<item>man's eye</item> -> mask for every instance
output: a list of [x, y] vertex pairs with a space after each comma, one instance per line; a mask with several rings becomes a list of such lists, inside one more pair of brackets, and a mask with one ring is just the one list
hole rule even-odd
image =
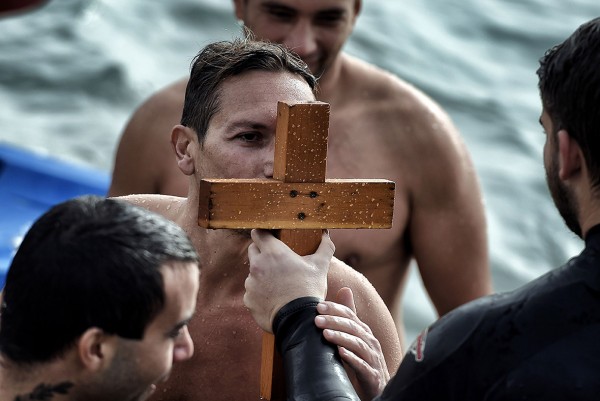
[[245, 142], [256, 142], [260, 140], [260, 134], [252, 132], [248, 132], [250, 133], [245, 133], [241, 134], [236, 137], [237, 138]]
[[286, 9], [285, 9], [273, 7], [267, 10], [268, 12], [271, 16], [281, 20], [288, 21], [292, 20], [294, 16], [294, 13]]
[[343, 20], [343, 14], [339, 12], [331, 12], [329, 13], [324, 13], [320, 14], [315, 18], [315, 22], [320, 25], [329, 26], [333, 26], [338, 24], [342, 22]]

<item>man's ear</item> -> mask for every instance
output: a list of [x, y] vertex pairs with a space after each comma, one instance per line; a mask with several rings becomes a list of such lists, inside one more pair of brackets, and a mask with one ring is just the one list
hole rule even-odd
[[361, 11], [362, 7], [362, 1], [360, 0], [355, 0], [354, 10], [355, 12], [355, 19], [358, 16]]
[[171, 142], [176, 155], [178, 166], [183, 173], [187, 175], [191, 175], [194, 173], [195, 169], [193, 154], [191, 149], [195, 138], [197, 141], [197, 134], [191, 129], [182, 125], [176, 125], [173, 129], [171, 135]]
[[243, 17], [245, 13], [245, 7], [247, 0], [233, 0], [235, 11], [236, 18], [241, 21], [243, 21]]
[[98, 371], [110, 364], [116, 351], [116, 336], [107, 334], [103, 330], [96, 327], [91, 327], [83, 333], [77, 342], [77, 350], [80, 362], [86, 369], [93, 372]]
[[557, 134], [558, 141], [559, 163], [559, 178], [564, 181], [568, 180], [581, 173], [581, 170], [585, 163], [582, 151], [578, 143], [570, 136], [566, 130], [560, 130]]

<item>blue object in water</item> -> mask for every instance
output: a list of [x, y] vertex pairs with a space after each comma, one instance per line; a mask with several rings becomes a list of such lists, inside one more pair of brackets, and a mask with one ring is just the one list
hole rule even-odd
[[53, 205], [74, 197], [86, 194], [106, 195], [110, 179], [107, 173], [42, 155], [0, 142], [0, 289], [3, 288], [6, 274], [14, 253], [21, 240], [33, 222]]

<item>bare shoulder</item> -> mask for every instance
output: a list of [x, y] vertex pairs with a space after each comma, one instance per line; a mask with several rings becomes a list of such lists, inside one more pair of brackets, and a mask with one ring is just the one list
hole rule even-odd
[[165, 184], [171, 182], [179, 174], [171, 144], [171, 130], [181, 120], [185, 90], [187, 83], [187, 77], [158, 91], [143, 103], [134, 113], [128, 122], [122, 134], [117, 148], [111, 185], [109, 195], [121, 195], [135, 193], [155, 193], [164, 192]]
[[137, 125], [141, 125], [147, 128], [158, 122], [162, 125], [168, 121], [168, 125], [172, 127], [173, 125], [177, 124], [180, 119], [184, 101], [186, 85], [189, 78], [185, 77], [163, 88], [152, 95], [137, 108], [129, 122], [126, 132]]
[[396, 155], [386, 157], [392, 163], [399, 164], [398, 168], [403, 171], [410, 171], [412, 174], [403, 174], [403, 180], [409, 180], [416, 184], [423, 181], [422, 173], [427, 176], [434, 171], [446, 171], [459, 174], [470, 163], [466, 148], [458, 131], [448, 115], [439, 104], [421, 90], [397, 76], [378, 67], [345, 54], [342, 82], [352, 83], [344, 86], [346, 93], [344, 97], [343, 113], [338, 116], [347, 122], [335, 121], [341, 126], [351, 121], [353, 126], [360, 125], [361, 131], [375, 134], [380, 144], [380, 153]]
[[176, 218], [179, 214], [178, 212], [185, 206], [186, 198], [167, 195], [151, 194], [138, 194], [134, 195], [129, 195], [113, 197], [113, 199], [129, 202], [130, 203], [162, 215], [172, 220], [176, 220]]
[[370, 113], [379, 111], [379, 116], [398, 119], [402, 119], [404, 122], [408, 121], [414, 124], [429, 122], [433, 119], [444, 124], [452, 124], [447, 114], [435, 101], [421, 90], [394, 74], [362, 60], [345, 54], [344, 81], [349, 81], [353, 83], [352, 87], [353, 94], [347, 99], [354, 99], [358, 97], [368, 101]]

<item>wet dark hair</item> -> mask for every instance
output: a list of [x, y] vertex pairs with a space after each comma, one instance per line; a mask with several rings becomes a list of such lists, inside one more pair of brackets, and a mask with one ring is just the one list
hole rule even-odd
[[548, 50], [540, 61], [540, 66], [537, 72], [539, 79], [539, 87], [543, 105], [553, 123], [555, 134], [561, 129], [565, 129], [581, 148], [592, 177], [592, 183], [594, 187], [600, 186], [600, 18], [595, 18], [579, 27], [573, 34], [562, 43]]
[[306, 64], [296, 55], [282, 45], [248, 39], [237, 39], [233, 41], [224, 41], [211, 44], [204, 48], [193, 60], [189, 81], [187, 85], [181, 124], [195, 130], [202, 144], [211, 119], [219, 110], [219, 91], [222, 84], [227, 78], [239, 75], [251, 71], [286, 72], [297, 75], [304, 79], [314, 93], [316, 86], [316, 78], [310, 73]]
[[85, 196], [62, 203], [52, 208], [34, 223], [24, 238], [12, 262], [7, 275], [0, 317], [0, 353], [15, 364], [32, 364], [50, 361], [64, 354], [89, 327], [99, 327], [107, 333], [130, 339], [142, 339], [147, 326], [164, 307], [165, 295], [161, 269], [166, 263], [174, 261], [198, 263], [198, 255], [184, 231], [174, 223], [158, 215], [123, 201], [92, 196]]

